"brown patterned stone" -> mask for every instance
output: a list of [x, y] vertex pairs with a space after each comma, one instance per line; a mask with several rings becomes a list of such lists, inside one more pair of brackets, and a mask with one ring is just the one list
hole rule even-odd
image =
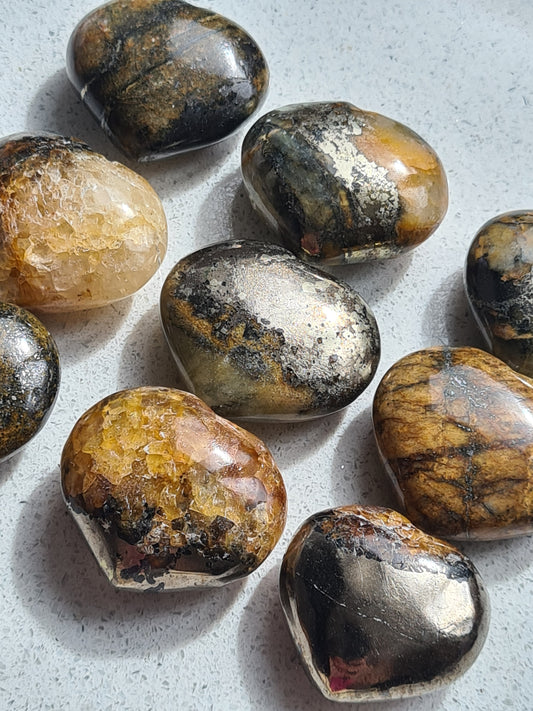
[[375, 433], [381, 456], [403, 502], [409, 519], [428, 532], [445, 537], [491, 539], [527, 534], [533, 532], [533, 383], [487, 353], [473, 348], [440, 348], [422, 350], [407, 356], [396, 363], [383, 378], [375, 395], [373, 416]]

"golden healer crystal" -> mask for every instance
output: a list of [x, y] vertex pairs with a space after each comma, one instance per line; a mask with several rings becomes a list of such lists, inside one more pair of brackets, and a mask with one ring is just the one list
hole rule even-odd
[[159, 198], [146, 180], [121, 164], [110, 161], [75, 139], [52, 135], [21, 135], [9, 137], [0, 142], [0, 299], [32, 309], [53, 312], [71, 311], [103, 306], [131, 295], [146, 283], [158, 268], [165, 254], [167, 238], [166, 218]]

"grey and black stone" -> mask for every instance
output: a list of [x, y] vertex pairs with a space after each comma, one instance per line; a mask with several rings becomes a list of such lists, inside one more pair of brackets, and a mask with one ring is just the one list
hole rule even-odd
[[82, 20], [72, 34], [67, 51], [67, 74], [81, 98], [116, 145], [128, 156], [140, 160], [160, 158], [213, 144], [229, 136], [258, 108], [267, 90], [269, 74], [265, 59], [256, 43], [241, 27], [218, 14], [178, 0], [116, 0], [93, 11]]
[[306, 259], [334, 264], [363, 261], [394, 256], [411, 249], [426, 239], [439, 225], [446, 211], [448, 195], [446, 177], [438, 156], [423, 139], [404, 125], [378, 114], [361, 110], [350, 104], [340, 102], [291, 105], [272, 111], [257, 120], [245, 137], [242, 153], [243, 180], [252, 204], [282, 237], [287, 247]]
[[318, 417], [342, 409], [356, 399], [371, 381], [379, 361], [380, 343], [378, 328], [373, 314], [362, 298], [348, 285], [301, 261], [281, 246], [250, 241], [235, 241], [213, 245], [192, 254], [178, 262], [165, 281], [161, 296], [161, 316], [166, 339], [190, 389], [223, 417], [294, 420]]
[[308, 519], [295, 534], [283, 559], [280, 576], [281, 602], [293, 637], [308, 675], [322, 693], [332, 701], [362, 702], [401, 698], [426, 693], [453, 681], [471, 666], [482, 648], [488, 630], [489, 604], [481, 578], [470, 560], [454, 547], [421, 531], [395, 511], [376, 507], [348, 506], [317, 513]]
[[479, 230], [469, 250], [466, 263], [466, 291], [474, 315], [492, 353], [512, 368], [532, 378], [533, 376], [533, 211], [513, 211], [498, 216], [490, 220]]
[[0, 307], [0, 462], [17, 452], [36, 435], [46, 421], [53, 407], [58, 391], [60, 374], [59, 355], [52, 337], [44, 325], [31, 313], [21, 307], [1, 302]]

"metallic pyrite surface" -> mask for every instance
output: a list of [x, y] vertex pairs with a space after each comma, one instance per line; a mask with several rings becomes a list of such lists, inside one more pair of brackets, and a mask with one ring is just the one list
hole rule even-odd
[[41, 311], [58, 312], [100, 307], [131, 295], [146, 283], [158, 268], [165, 254], [167, 242], [167, 224], [161, 201], [147, 181], [130, 169], [95, 152], [78, 140], [51, 134], [19, 134], [0, 140], [0, 299]]
[[280, 234], [288, 247], [307, 260], [336, 264], [364, 261], [395, 256], [417, 246], [433, 233], [444, 217], [448, 202], [447, 180], [440, 160], [432, 148], [419, 136], [404, 125], [378, 114], [361, 110], [347, 102], [291, 105], [271, 111], [257, 120], [245, 137], [242, 152], [243, 179], [252, 204]]
[[133, 590], [172, 590], [202, 586], [219, 586], [250, 574], [266, 559], [281, 535], [286, 519], [286, 493], [281, 475], [268, 449], [254, 435], [219, 417], [194, 395], [166, 388], [146, 387], [116, 393], [97, 403], [79, 419], [66, 442], [61, 459], [62, 488], [66, 502], [103, 571], [115, 587]]
[[176, 264], [165, 281], [161, 295], [161, 315], [166, 338], [189, 388], [223, 416], [280, 420], [296, 420], [326, 415], [347, 406], [364, 390], [372, 378], [378, 363], [380, 351], [379, 332], [372, 312], [360, 296], [348, 285], [300, 261], [289, 251], [277, 245], [252, 241], [235, 241], [216, 244], [189, 255]]
[[318, 512], [308, 519], [295, 534], [283, 559], [280, 577], [281, 602], [293, 637], [310, 678], [327, 698], [338, 701], [359, 702], [406, 697], [431, 691], [454, 680], [471, 666], [483, 646], [489, 624], [489, 604], [481, 579], [471, 561], [454, 547], [421, 531], [394, 510], [374, 507], [349, 506]]
[[386, 374], [376, 390], [373, 410], [374, 428], [379, 451], [409, 518], [414, 524], [435, 535], [460, 539], [496, 539], [533, 533], [533, 381], [519, 375], [497, 358], [479, 349], [435, 347], [413, 353], [401, 359]]
[[479, 230], [469, 250], [466, 263], [466, 291], [473, 312], [492, 353], [512, 368], [530, 377], [533, 375], [533, 211], [515, 211], [500, 215], [490, 220]]
[[55, 402], [59, 386], [60, 374], [59, 355], [54, 340], [46, 328], [33, 314], [18, 306], [6, 303], [0, 303], [0, 461], [10, 457], [32, 439], [43, 426], [49, 415]]
[[258, 46], [242, 28], [220, 15], [177, 0], [117, 0], [94, 10], [82, 20], [73, 33], [67, 51], [67, 73], [76, 90], [113, 142], [130, 157], [140, 160], [159, 158], [212, 144], [230, 135], [258, 108], [267, 90], [269, 75], [265, 60]]

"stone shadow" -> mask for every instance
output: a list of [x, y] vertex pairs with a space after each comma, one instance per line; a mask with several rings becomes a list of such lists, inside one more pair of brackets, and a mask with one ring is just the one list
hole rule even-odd
[[239, 582], [221, 588], [154, 594], [115, 590], [104, 577], [62, 499], [57, 471], [53, 476], [43, 480], [22, 507], [12, 552], [11, 567], [19, 598], [46, 632], [61, 644], [83, 657], [121, 656], [140, 657], [186, 646], [191, 641], [209, 632], [221, 619], [238, 597], [243, 585]]
[[372, 506], [380, 506], [402, 511], [392, 484], [381, 460], [373, 432], [372, 415], [372, 407], [369, 406], [355, 416], [348, 425], [338, 441], [331, 467], [331, 479], [337, 493], [337, 500], [341, 491], [347, 506], [351, 503]]
[[451, 541], [451, 543], [465, 553], [475, 564], [489, 588], [494, 584], [506, 582], [532, 568], [533, 562], [531, 554], [533, 535], [502, 540], [486, 541]]
[[[239, 653], [242, 672], [241, 677], [246, 684], [249, 698], [257, 708], [274, 708], [278, 711], [333, 711], [339, 703], [323, 698], [306, 674], [291, 636], [280, 603], [278, 589], [278, 568], [276, 567], [263, 577], [243, 611], [239, 628]], [[394, 711], [427, 711], [444, 707], [443, 703], [446, 691], [440, 690], [418, 699], [395, 700]], [[365, 711], [385, 711], [390, 708], [390, 701], [356, 704]]]
[[195, 228], [196, 241], [199, 248], [216, 242], [234, 240], [257, 240], [265, 242], [279, 242], [275, 232], [269, 228], [260, 215], [254, 211], [247, 196], [242, 180], [240, 169], [236, 169], [219, 180], [206, 197], [199, 212]]
[[160, 321], [159, 306], [157, 303], [143, 315], [125, 340], [120, 357], [120, 366], [118, 370], [116, 383], [117, 390], [142, 386], [159, 386], [184, 389], [184, 384], [181, 379], [176, 365], [165, 338]]
[[468, 346], [482, 349], [486, 349], [484, 340], [479, 330], [467, 300], [463, 278], [463, 270], [459, 270], [445, 279], [437, 286], [430, 299], [422, 316], [422, 333], [429, 346], [441, 345], [446, 346]]
[[87, 310], [63, 313], [37, 313], [38, 317], [45, 325], [53, 336], [59, 351], [62, 367], [73, 363], [82, 362], [87, 358], [92, 357], [96, 351], [114, 337], [131, 309], [132, 303], [132, 296], [118, 302], [99, 308]]
[[318, 450], [330, 439], [341, 422], [345, 414], [344, 410], [328, 416], [309, 421], [284, 423], [274, 422], [261, 422], [253, 420], [236, 420], [237, 424], [253, 433], [263, 441], [268, 447], [283, 475], [285, 470], [309, 457]]

